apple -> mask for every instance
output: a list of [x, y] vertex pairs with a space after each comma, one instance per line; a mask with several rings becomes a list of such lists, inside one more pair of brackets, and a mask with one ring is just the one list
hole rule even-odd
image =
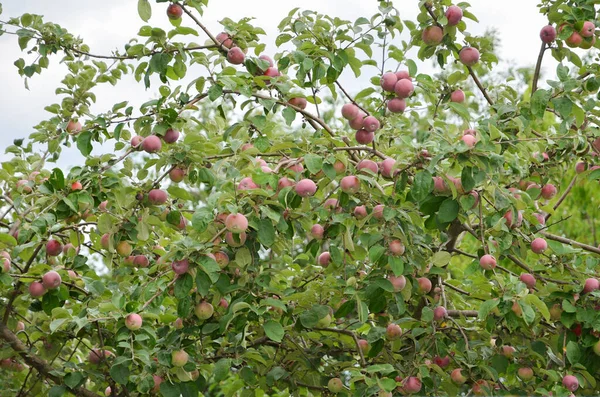
[[16, 186], [17, 190], [21, 191], [26, 194], [30, 193], [33, 191], [29, 181], [27, 180], [19, 180], [18, 182], [17, 180]]
[[161, 150], [162, 146], [162, 143], [160, 138], [154, 135], [151, 135], [147, 137], [141, 142], [141, 148], [148, 153], [155, 153]]
[[455, 5], [450, 5], [446, 11], [445, 15], [448, 21], [448, 26], [454, 26], [458, 24], [462, 19], [463, 15], [463, 11], [460, 7]]
[[555, 41], [557, 34], [556, 29], [551, 25], [547, 25], [542, 28], [540, 32], [540, 38], [544, 43], [549, 44]]
[[573, 32], [570, 37], [565, 40], [565, 44], [566, 43], [568, 47], [574, 48], [578, 47], [582, 44], [583, 40], [582, 36], [577, 32]]
[[42, 278], [42, 283], [46, 290], [47, 289], [53, 289], [58, 288], [61, 284], [62, 280], [60, 275], [55, 271], [50, 271], [46, 273], [45, 273]]
[[548, 200], [555, 196], [557, 193], [557, 188], [552, 184], [546, 184], [541, 190], [541, 196], [546, 199]]
[[158, 393], [160, 389], [160, 384], [162, 383], [163, 379], [162, 377], [155, 375], [153, 375], [153, 377], [154, 385], [152, 390], [154, 393]]
[[418, 292], [422, 294], [427, 294], [431, 291], [432, 287], [432, 283], [431, 282], [428, 278], [424, 277], [421, 277], [417, 279], [418, 285]]
[[109, 248], [110, 238], [110, 234], [106, 233], [107, 234], [102, 235], [100, 242], [101, 242], [101, 246], [105, 249], [107, 249]]
[[256, 189], [260, 187], [253, 181], [251, 177], [246, 177], [242, 179], [238, 185], [238, 190], [245, 190]]
[[400, 79], [396, 84], [394, 88], [394, 91], [398, 98], [405, 99], [403, 98], [408, 98], [414, 91], [414, 86], [411, 80], [407, 79]]
[[478, 63], [479, 61], [480, 55], [479, 51], [475, 48], [471, 47], [464, 47], [460, 50], [459, 54], [459, 58], [462, 63], [467, 66], [472, 66]]
[[358, 177], [351, 175], [353, 176], [346, 176], [340, 180], [340, 186], [342, 191], [348, 194], [353, 194], [357, 193], [360, 189], [360, 181]]
[[600, 340], [599, 340], [594, 344], [593, 348], [593, 352], [597, 355], [600, 356]]
[[581, 36], [586, 38], [591, 37], [594, 35], [595, 27], [594, 23], [590, 21], [585, 21], [579, 33], [580, 33]]
[[532, 369], [528, 367], [522, 367], [518, 369], [517, 374], [520, 379], [524, 381], [528, 381], [532, 379], [534, 375], [534, 373]]
[[374, 133], [368, 131], [363, 128], [360, 128], [355, 134], [355, 138], [358, 143], [365, 145], [370, 144], [374, 139]]
[[404, 70], [400, 71], [395, 72], [396, 76], [397, 76], [398, 80], [405, 79], [412, 81], [412, 77], [410, 75], [408, 71]]
[[131, 255], [132, 249], [131, 245], [126, 241], [122, 241], [117, 244], [116, 249], [117, 253], [122, 257], [126, 257]]
[[545, 251], [548, 247], [546, 240], [542, 238], [535, 238], [531, 243], [531, 250], [535, 253], [539, 254]]
[[343, 389], [344, 387], [342, 382], [340, 378], [331, 378], [328, 382], [327, 387], [330, 392], [335, 394], [340, 393]]
[[402, 330], [399, 325], [398, 325], [394, 323], [391, 323], [387, 326], [386, 331], [386, 338], [389, 340], [395, 340], [399, 339], [402, 335]]
[[149, 259], [144, 255], [136, 255], [135, 257], [134, 255], [133, 263], [136, 267], [141, 268], [145, 268], [149, 266]]
[[[360, 349], [363, 353], [367, 353], [369, 349], [369, 344], [367, 340], [363, 339], [359, 339], [358, 342], [359, 347]], [[600, 356], [600, 353], [599, 354]]]
[[160, 189], [152, 189], [148, 194], [148, 201], [153, 205], [161, 205], [166, 203], [168, 199], [168, 197], [167, 192], [164, 191]]
[[306, 98], [300, 97], [293, 97], [295, 98], [291, 98], [288, 102], [290, 105], [294, 106], [303, 110], [304, 109], [307, 107], [307, 102]]
[[179, 131], [176, 130], [172, 128], [169, 128], [165, 133], [163, 137], [163, 139], [167, 144], [171, 144], [177, 142], [177, 139], [178, 141], [180, 135]]
[[80, 122], [78, 121], [70, 120], [67, 125], [66, 129], [69, 134], [77, 135], [77, 134], [81, 132], [82, 128], [82, 126]]
[[509, 211], [505, 213], [504, 217], [506, 220], [506, 224], [511, 228], [516, 228], [521, 226], [523, 218], [522, 211], [518, 211], [517, 214], [517, 220], [513, 219], [513, 210], [509, 210]]
[[184, 259], [182, 260], [174, 261], [171, 265], [172, 270], [177, 274], [179, 275], [187, 273], [187, 272], [189, 268], [189, 263], [188, 259]]
[[298, 162], [292, 164], [287, 167], [287, 169], [295, 173], [302, 173], [304, 170], [304, 168], [302, 164]]
[[185, 170], [181, 168], [177, 167], [176, 167], [169, 171], [169, 176], [170, 180], [176, 183], [177, 183], [181, 182], [184, 178], [186, 174]]
[[365, 169], [370, 171], [375, 174], [377, 174], [379, 170], [379, 166], [374, 161], [366, 159], [362, 159], [357, 165], [357, 170], [361, 170]]
[[441, 368], [446, 368], [450, 363], [450, 357], [448, 356], [443, 357], [443, 358], [439, 356], [435, 356], [433, 362]]
[[175, 20], [180, 19], [183, 13], [183, 9], [180, 5], [176, 3], [171, 3], [167, 8], [167, 15], [169, 19]]
[[63, 248], [62, 244], [57, 240], [51, 239], [46, 244], [46, 252], [48, 256], [57, 256], [62, 252]]
[[16, 332], [24, 331], [25, 329], [25, 325], [22, 321], [18, 321], [16, 327]]
[[342, 117], [348, 120], [352, 120], [359, 116], [360, 110], [355, 104], [351, 103], [346, 103], [348, 104], [343, 105], [341, 109], [341, 111]]
[[390, 100], [389, 100], [387, 104], [387, 107], [390, 112], [395, 113], [403, 113], [407, 107], [406, 100], [402, 98], [394, 98]]
[[243, 63], [245, 59], [245, 55], [243, 51], [238, 47], [234, 47], [230, 48], [227, 54], [227, 59], [231, 64], [235, 65], [239, 65]]
[[377, 204], [373, 209], [373, 210], [372, 214], [375, 219], [382, 220], [384, 219], [383, 211], [384, 211], [385, 206], [381, 204]]
[[447, 311], [444, 306], [439, 306], [435, 308], [434, 308], [433, 312], [434, 320], [437, 321], [443, 320], [443, 319], [447, 317]]
[[588, 168], [587, 163], [583, 162], [578, 162], [576, 165], [575, 170], [576, 168], [576, 173], [579, 174], [585, 172], [587, 169]]
[[491, 395], [491, 389], [489, 384], [486, 380], [480, 379], [476, 381], [475, 382], [472, 388], [472, 391], [474, 395], [483, 396], [487, 396]]
[[42, 283], [37, 281], [33, 281], [29, 286], [29, 294], [33, 297], [40, 297], [44, 295], [46, 291], [46, 289]]
[[130, 330], [138, 330], [142, 325], [142, 318], [139, 314], [135, 313], [130, 313], [125, 319], [125, 326]]
[[522, 308], [517, 301], [514, 301], [512, 305], [511, 309], [515, 314], [516, 316], [521, 317], [522, 317], [523, 313]]
[[224, 46], [224, 47], [228, 48], [232, 48], [234, 44], [232, 39], [230, 35], [228, 33], [224, 32], [220, 32], [220, 33], [216, 35], [216, 41]]
[[433, 192], [436, 194], [445, 195], [449, 194], [451, 191], [446, 182], [443, 178], [438, 176], [434, 176], [433, 178], [434, 184]]
[[245, 244], [247, 236], [245, 232], [240, 233], [238, 234], [234, 234], [231, 232], [227, 232], [225, 235], [225, 240], [228, 245], [234, 248], [243, 246]]
[[421, 389], [422, 385], [421, 380], [416, 377], [412, 376], [408, 378], [407, 378], [403, 385], [404, 391], [410, 394], [418, 393]]
[[453, 383], [457, 385], [461, 385], [465, 383], [468, 379], [464, 376], [463, 376], [461, 372], [463, 370], [460, 368], [455, 368], [451, 373], [451, 379]]
[[282, 188], [294, 186], [294, 182], [290, 180], [290, 179], [286, 177], [281, 177], [283, 178], [280, 178], [277, 185], [277, 189], [278, 191], [284, 189]]
[[392, 240], [389, 244], [388, 247], [390, 251], [393, 255], [403, 255], [405, 251], [405, 247], [401, 240], [395, 239], [396, 240]]
[[324, 267], [328, 267], [328, 266], [331, 262], [331, 256], [329, 252], [327, 251], [324, 252], [319, 255], [319, 256], [317, 261], [320, 266]]
[[226, 229], [233, 233], [238, 234], [244, 232], [248, 229], [248, 221], [246, 217], [242, 214], [229, 214], [225, 221], [225, 225]]
[[421, 37], [424, 43], [429, 46], [435, 46], [441, 43], [443, 36], [443, 31], [440, 27], [433, 25], [435, 26], [430, 26], [424, 29], [422, 33]]
[[229, 257], [227, 253], [223, 251], [219, 251], [214, 254], [215, 258], [215, 260], [221, 269], [225, 268], [229, 263]]
[[319, 224], [314, 224], [311, 228], [310, 233], [311, 237], [317, 240], [319, 240], [323, 239], [325, 229]]
[[144, 139], [144, 137], [137, 135], [133, 137], [130, 142], [131, 146], [137, 150], [141, 150], [141, 144]]
[[401, 275], [397, 277], [393, 276], [389, 276], [388, 279], [391, 283], [393, 285], [395, 293], [396, 292], [400, 292], [406, 285], [406, 280], [405, 276]]
[[572, 392], [576, 391], [578, 389], [579, 385], [578, 379], [575, 376], [571, 375], [567, 375], [563, 377], [562, 383], [565, 388]]
[[89, 354], [88, 357], [88, 362], [91, 364], [96, 365], [107, 359], [109, 357], [113, 355], [110, 351], [106, 350], [96, 349], [92, 349]]
[[584, 294], [600, 289], [600, 282], [598, 279], [594, 278], [587, 278], [584, 283], [584, 287], [582, 291], [583, 295]]
[[317, 187], [317, 186], [313, 180], [309, 179], [302, 179], [297, 183], [295, 187], [295, 191], [299, 196], [304, 197], [312, 196], [316, 193]]
[[463, 103], [465, 100], [465, 95], [463, 91], [459, 89], [458, 89], [454, 91], [453, 91], [450, 96], [450, 101], [452, 102], [459, 103]]
[[394, 72], [387, 72], [382, 75], [380, 82], [380, 84], [384, 91], [390, 92], [394, 92], [394, 87], [398, 80], [398, 78]]
[[481, 257], [479, 263], [482, 268], [486, 270], [491, 270], [495, 268], [497, 264], [496, 258], [490, 254], [486, 254]]
[[171, 361], [173, 366], [178, 367], [182, 367], [186, 365], [184, 364], [187, 364], [189, 357], [188, 353], [183, 350], [179, 350], [177, 351], [173, 351], [171, 355]]
[[82, 190], [83, 188], [82, 183], [78, 181], [71, 183], [71, 190], [75, 191]]
[[354, 215], [357, 219], [361, 219], [365, 218], [368, 214], [367, 213], [366, 206], [362, 205], [358, 206], [356, 206], [353, 213], [354, 213]]
[[584, 49], [589, 49], [593, 46], [594, 46], [596, 41], [596, 37], [594, 36], [590, 38], [583, 38], [581, 43], [579, 46], [579, 48]]
[[349, 121], [349, 124], [351, 128], [355, 130], [359, 130], [362, 129], [363, 125], [364, 117], [365, 119], [366, 115], [362, 110], [359, 110], [359, 112], [357, 116]]
[[536, 283], [536, 279], [535, 278], [532, 274], [526, 273], [522, 273], [519, 278], [526, 286], [530, 288], [534, 288]]
[[476, 145], [477, 141], [477, 139], [475, 136], [466, 134], [468, 135], [462, 135], [461, 140], [468, 146], [466, 147], [472, 148]]
[[396, 160], [395, 160], [391, 158], [386, 158], [381, 162], [380, 167], [381, 175], [385, 178], [392, 178], [392, 173], [396, 163]]
[[363, 127], [367, 132], [372, 133], [379, 129], [380, 127], [380, 123], [378, 119], [373, 116], [368, 116], [364, 118], [363, 123]]
[[562, 308], [561, 304], [557, 303], [556, 303], [549, 309], [551, 320], [556, 321], [560, 320], [562, 313]]
[[194, 312], [199, 319], [202, 320], [206, 320], [213, 316], [214, 311], [214, 307], [209, 303], [205, 301], [202, 302], [195, 306]]

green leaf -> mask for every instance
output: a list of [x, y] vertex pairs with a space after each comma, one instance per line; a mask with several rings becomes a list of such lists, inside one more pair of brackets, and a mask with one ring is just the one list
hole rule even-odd
[[375, 245], [369, 249], [369, 258], [371, 262], [376, 263], [386, 251], [386, 248], [380, 245]]
[[198, 233], [202, 233], [207, 230], [208, 225], [212, 223], [214, 216], [211, 210], [206, 207], [202, 207], [197, 209], [195, 213], [193, 214], [192, 219], [192, 226]]
[[77, 140], [77, 148], [79, 149], [83, 156], [88, 156], [91, 152], [93, 148], [91, 143], [92, 137], [92, 133], [89, 131], [83, 131], [78, 135]]
[[278, 322], [272, 320], [268, 320], [263, 326], [266, 336], [270, 339], [277, 342], [281, 342], [284, 336], [285, 332], [283, 326]]
[[577, 364], [580, 360], [582, 355], [577, 342], [573, 341], [569, 341], [567, 344], [566, 350], [566, 354], [567, 358], [571, 364]]
[[65, 375], [64, 380], [65, 385], [66, 385], [70, 388], [74, 388], [80, 385], [85, 378], [80, 372], [73, 372]]
[[67, 390], [67, 388], [66, 387], [61, 385], [62, 386], [54, 385], [48, 392], [48, 397], [60, 397], [64, 396]]
[[179, 299], [183, 298], [189, 294], [193, 286], [194, 282], [191, 275], [187, 273], [179, 276], [175, 282], [174, 291], [175, 297]]
[[65, 180], [64, 175], [61, 169], [57, 168], [54, 168], [51, 175], [49, 179], [49, 181], [54, 188], [56, 190], [60, 190], [64, 189], [65, 185]]
[[539, 312], [546, 320], [546, 321], [550, 321], [550, 314], [548, 309], [546, 305], [537, 295], [529, 294], [525, 296], [524, 301], [529, 304], [535, 307]]
[[490, 300], [486, 301], [481, 304], [479, 309], [478, 316], [481, 320], [486, 319], [489, 314], [494, 308], [498, 306], [499, 302], [498, 298], [493, 300]]
[[181, 392], [179, 386], [179, 384], [173, 384], [165, 382], [160, 383], [160, 392], [162, 397], [179, 397], [181, 396]]
[[126, 365], [122, 364], [116, 364], [111, 367], [110, 372], [111, 377], [117, 382], [124, 385], [127, 384], [129, 376], [130, 376], [130, 371], [128, 367]]
[[552, 99], [552, 102], [555, 109], [560, 115], [563, 119], [565, 119], [569, 117], [573, 108], [573, 104], [571, 100], [569, 98], [563, 97], [558, 97], [560, 98], [556, 98]]
[[288, 126], [291, 126], [296, 117], [297, 113], [295, 110], [289, 107], [287, 107], [282, 111], [282, 115]]
[[267, 247], [271, 247], [275, 241], [275, 229], [271, 220], [266, 218], [260, 220], [259, 224], [258, 233], [258, 241], [262, 244]]
[[138, 0], [138, 13], [140, 17], [144, 22], [148, 22], [148, 21], [151, 17], [152, 13], [151, 4], [150, 6], [149, 0]]
[[452, 256], [449, 252], [445, 251], [438, 251], [433, 255], [432, 260], [433, 265], [438, 267], [442, 267], [446, 265], [450, 262]]
[[533, 95], [531, 99], [531, 113], [538, 118], [543, 118], [546, 108], [551, 97], [551, 91], [548, 90], [538, 89]]
[[452, 221], [457, 218], [459, 210], [459, 205], [457, 201], [453, 199], [448, 198], [441, 204], [438, 213], [438, 218], [439, 222], [444, 223], [448, 223]]
[[320, 156], [312, 154], [308, 154], [304, 156], [304, 161], [308, 170], [309, 170], [311, 174], [316, 174], [320, 171], [322, 170], [323, 164], [323, 160]]
[[414, 178], [414, 182], [411, 190], [411, 194], [414, 199], [419, 202], [423, 200], [433, 191], [434, 185], [433, 177], [429, 172], [425, 170], [417, 173]]

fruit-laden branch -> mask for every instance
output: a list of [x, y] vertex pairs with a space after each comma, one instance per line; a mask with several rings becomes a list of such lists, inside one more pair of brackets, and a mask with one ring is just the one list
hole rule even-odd
[[215, 44], [216, 46], [226, 53], [230, 50], [229, 49], [216, 39], [216, 37], [212, 35], [208, 29], [191, 13], [186, 7], [180, 4], [182, 9], [207, 35]]
[[477, 317], [478, 315], [478, 311], [474, 310], [447, 310], [447, 315], [450, 317]]
[[161, 53], [176, 53], [180, 52], [200, 50], [205, 49], [213, 49], [219, 47], [216, 45], [205, 45], [203, 46], [197, 46], [187, 47], [182, 49], [176, 48], [171, 49], [155, 50], [141, 56], [139, 55], [129, 55], [125, 56], [111, 55], [103, 55], [93, 54], [74, 48], [65, 48], [65, 52], [69, 50], [78, 54], [92, 58], [103, 59], [120, 60], [139, 59], [144, 56], [150, 56]]
[[552, 240], [571, 245], [572, 246], [578, 247], [584, 250], [598, 254], [600, 254], [600, 248], [595, 247], [566, 238], [549, 233], [545, 232], [541, 232], [540, 234], [549, 239]]
[[[0, 322], [0, 338], [8, 343], [15, 352], [19, 353], [19, 354], [27, 364], [33, 367], [44, 377], [51, 380], [58, 385], [65, 385], [63, 378], [53, 374], [54, 369], [43, 360], [35, 355], [28, 352], [28, 349], [8, 327], [4, 324]], [[100, 395], [81, 387], [78, 387], [73, 389], [69, 388], [72, 393], [77, 396], [90, 397], [100, 397]]]
[[538, 56], [534, 73], [533, 77], [531, 94], [533, 95], [537, 89], [538, 81], [540, 74], [541, 66], [543, 58], [546, 48], [546, 44], [543, 40], [541, 46]]

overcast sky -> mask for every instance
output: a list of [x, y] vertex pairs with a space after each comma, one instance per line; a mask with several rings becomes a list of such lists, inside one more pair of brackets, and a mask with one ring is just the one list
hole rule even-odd
[[[90, 47], [92, 53], [107, 54], [113, 49], [121, 49], [127, 41], [135, 36], [143, 22], [137, 15], [137, 0], [109, 0], [95, 1], [73, 0], [0, 0], [4, 10], [1, 20], [27, 13], [42, 14], [46, 21], [57, 23], [82, 38]], [[26, 90], [13, 62], [23, 55], [18, 46], [15, 35], [2, 35], [0, 39], [0, 123], [2, 130], [0, 137], [0, 159], [6, 159], [3, 149], [12, 143], [13, 139], [28, 136], [32, 131], [31, 127], [49, 116], [42, 108], [57, 101], [54, 91], [65, 73], [65, 68], [58, 64], [59, 57], [51, 58], [50, 68], [29, 81], [30, 91]], [[535, 0], [470, 0], [471, 12], [479, 18], [479, 24], [468, 20], [468, 31], [475, 35], [481, 34], [489, 27], [497, 28], [501, 38], [500, 57], [514, 65], [532, 66], [535, 62], [540, 44], [539, 31], [547, 22], [538, 12]], [[262, 27], [266, 32], [267, 53], [274, 50], [274, 41], [277, 35], [277, 25], [291, 9], [297, 6], [346, 19], [353, 20], [361, 16], [369, 17], [377, 12], [377, 0], [260, 0], [256, 1], [240, 0], [217, 1], [211, 0], [202, 20], [215, 33], [221, 30], [218, 21], [225, 17], [237, 20], [243, 17], [256, 17], [255, 25]], [[129, 79], [116, 87], [106, 85], [93, 89], [98, 98], [97, 105], [91, 110], [99, 112], [110, 108], [114, 103], [127, 100], [136, 107], [154, 95], [155, 86], [146, 92], [142, 84], [135, 84]], [[400, 11], [402, 19], [414, 19], [418, 11], [418, 0], [395, 0], [395, 5]], [[170, 26], [165, 15], [166, 3], [157, 4], [152, 1], [153, 15], [149, 23], [166, 28]], [[342, 76], [346, 87], [355, 93], [362, 88], [350, 71]], [[544, 69], [553, 74], [555, 64], [547, 56]], [[419, 71], [433, 72], [431, 65], [419, 65]], [[75, 148], [68, 157], [75, 161], [78, 152]], [[193, 41], [202, 42], [206, 39], [201, 36]]]

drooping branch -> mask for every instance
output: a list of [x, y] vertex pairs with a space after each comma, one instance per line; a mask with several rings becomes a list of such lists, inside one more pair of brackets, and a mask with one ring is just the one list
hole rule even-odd
[[[20, 355], [27, 364], [33, 367], [44, 377], [59, 385], [65, 385], [63, 378], [54, 374], [54, 368], [48, 365], [48, 363], [35, 355], [30, 353], [29, 350], [5, 324], [0, 323], [0, 338], [9, 344], [12, 349]], [[82, 387], [75, 388], [68, 388], [75, 396], [89, 397], [100, 397], [100, 395]]]

